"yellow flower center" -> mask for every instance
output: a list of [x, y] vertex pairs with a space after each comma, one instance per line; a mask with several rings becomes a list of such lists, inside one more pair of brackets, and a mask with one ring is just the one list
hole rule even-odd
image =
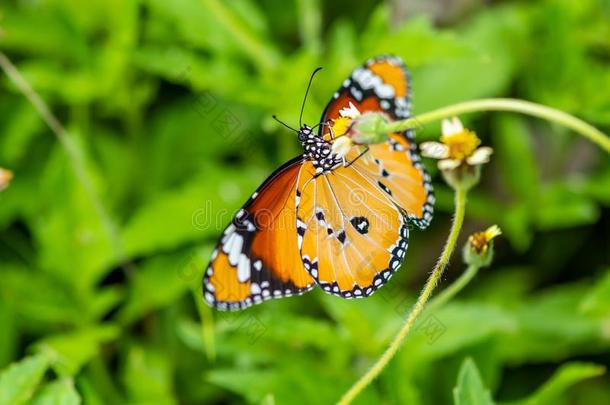
[[470, 247], [480, 255], [485, 253], [487, 250], [489, 245], [489, 241], [486, 236], [484, 232], [476, 232], [469, 237], [469, 241]]
[[470, 247], [474, 250], [479, 254], [484, 254], [487, 250], [490, 243], [493, 239], [502, 234], [501, 230], [497, 225], [493, 225], [484, 231], [474, 233], [469, 237], [469, 241]]
[[462, 131], [454, 134], [441, 136], [441, 142], [445, 144], [449, 149], [449, 158], [456, 160], [463, 160], [472, 155], [481, 142], [474, 132], [466, 129]]
[[348, 117], [341, 117], [334, 120], [333, 119], [333, 123], [331, 127], [333, 134], [334, 137], [338, 137], [344, 135], [347, 131], [351, 123], [352, 119]]

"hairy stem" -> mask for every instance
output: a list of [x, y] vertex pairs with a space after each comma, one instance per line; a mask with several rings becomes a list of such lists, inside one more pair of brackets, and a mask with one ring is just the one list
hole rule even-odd
[[408, 334], [411, 330], [418, 316], [420, 315], [444, 271], [456, 246], [457, 241], [463, 222], [465, 211], [467, 189], [463, 187], [456, 188], [455, 199], [455, 212], [450, 232], [442, 253], [437, 263], [429, 277], [419, 297], [410, 312], [406, 321], [387, 349], [377, 361], [340, 399], [339, 404], [348, 404], [380, 374], [397, 352]]
[[610, 137], [584, 121], [578, 118], [559, 110], [531, 102], [521, 100], [505, 98], [489, 98], [462, 102], [448, 106], [400, 121], [395, 121], [387, 124], [383, 129], [382, 133], [398, 132], [413, 128], [449, 117], [469, 113], [487, 111], [505, 111], [516, 112], [544, 119], [571, 129], [588, 139], [606, 151], [610, 154]]
[[465, 272], [462, 273], [460, 277], [451, 284], [444, 290], [431, 300], [426, 308], [426, 311], [433, 311], [443, 306], [453, 298], [468, 284], [469, 284], [479, 271], [480, 266], [474, 265], [469, 265]]

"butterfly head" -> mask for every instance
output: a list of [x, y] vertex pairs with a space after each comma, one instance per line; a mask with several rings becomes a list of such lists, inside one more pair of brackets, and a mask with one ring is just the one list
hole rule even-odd
[[300, 127], [300, 128], [298, 132], [298, 138], [301, 143], [305, 142], [310, 138], [313, 136], [313, 128], [305, 124]]

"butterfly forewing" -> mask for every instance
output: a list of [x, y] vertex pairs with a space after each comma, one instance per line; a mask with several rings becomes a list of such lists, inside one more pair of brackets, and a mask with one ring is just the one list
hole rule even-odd
[[225, 230], [213, 254], [204, 278], [204, 297], [209, 304], [220, 309], [231, 310], [242, 309], [267, 299], [299, 294], [313, 287], [314, 281], [304, 269], [297, 246], [295, 203], [296, 185], [301, 169], [301, 158], [287, 164], [270, 177], [248, 201]]

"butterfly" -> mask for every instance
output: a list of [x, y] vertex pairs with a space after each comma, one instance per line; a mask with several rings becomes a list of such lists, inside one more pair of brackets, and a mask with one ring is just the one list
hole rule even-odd
[[434, 199], [431, 183], [417, 152], [413, 130], [390, 134], [384, 142], [368, 145], [365, 150], [357, 144], [342, 153], [335, 153], [333, 145], [341, 138], [333, 128], [338, 129], [339, 123], [367, 112], [380, 112], [393, 121], [410, 117], [410, 82], [404, 63], [396, 56], [380, 56], [369, 60], [354, 70], [335, 93], [323, 113], [317, 128], [302, 124], [296, 132], [305, 152], [278, 168], [252, 195], [224, 231], [213, 252], [203, 280], [203, 296], [209, 305], [220, 310], [240, 310], [269, 299], [303, 294], [317, 286], [327, 293], [349, 299], [369, 296], [386, 283], [403, 262], [408, 243], [410, 224], [425, 230], [432, 218]]

